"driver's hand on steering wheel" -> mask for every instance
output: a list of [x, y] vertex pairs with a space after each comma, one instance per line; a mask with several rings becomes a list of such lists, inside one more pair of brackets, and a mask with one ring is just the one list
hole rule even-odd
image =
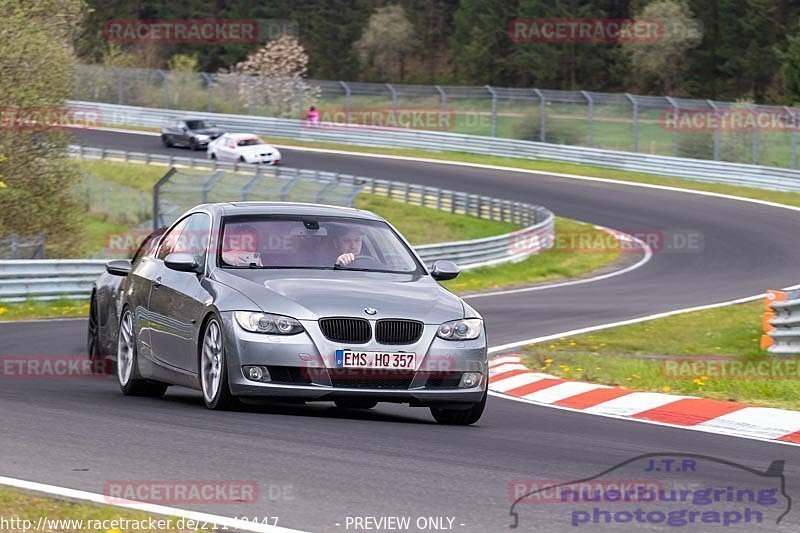
[[343, 253], [338, 257], [336, 261], [336, 265], [341, 266], [347, 266], [352, 263], [355, 259], [355, 255], [352, 253]]

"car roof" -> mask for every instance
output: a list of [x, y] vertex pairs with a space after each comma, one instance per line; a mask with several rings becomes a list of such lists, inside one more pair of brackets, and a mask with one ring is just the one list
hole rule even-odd
[[250, 133], [227, 133], [226, 136], [235, 140], [259, 139], [258, 135]]
[[349, 207], [326, 205], [322, 204], [291, 202], [282, 202], [246, 201], [244, 202], [233, 202], [213, 204], [207, 204], [207, 207], [219, 209], [221, 216], [244, 215], [266, 215], [270, 214], [312, 216], [334, 216], [375, 220], [383, 220], [381, 217], [371, 212]]

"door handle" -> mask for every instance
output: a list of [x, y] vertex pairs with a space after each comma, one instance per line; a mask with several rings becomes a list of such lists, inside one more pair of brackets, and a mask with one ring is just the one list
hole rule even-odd
[[160, 287], [162, 283], [161, 284], [162, 279], [160, 275], [153, 280], [154, 289], [155, 287], [156, 289]]

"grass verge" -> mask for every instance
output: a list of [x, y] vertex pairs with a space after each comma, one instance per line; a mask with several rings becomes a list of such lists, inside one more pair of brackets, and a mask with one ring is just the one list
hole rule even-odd
[[527, 346], [523, 350], [524, 360], [531, 368], [571, 380], [592, 382], [641, 390], [693, 395], [770, 407], [800, 409], [800, 375], [797, 362], [787, 357], [773, 357], [759, 348], [763, 302], [757, 301], [679, 315], [580, 335], [551, 342]]
[[89, 310], [89, 297], [83, 300], [76, 300], [65, 298], [55, 300], [43, 301], [31, 300], [20, 302], [6, 302], [0, 301], [0, 322], [44, 318], [67, 318], [84, 317], [88, 316]]
[[41, 495], [10, 488], [0, 487], [0, 507], [3, 511], [3, 518], [8, 521], [9, 531], [34, 531], [42, 519], [42, 531], [57, 531], [66, 533], [92, 531], [114, 531], [122, 533], [129, 531], [161, 532], [200, 531], [198, 524], [190, 524], [186, 521], [181, 522], [179, 518], [156, 515], [104, 505], [58, 500]]
[[[592, 225], [567, 219], [555, 218], [556, 242], [564, 242], [566, 246], [559, 245], [517, 263], [510, 263], [464, 271], [454, 280], [443, 283], [448, 289], [457, 293], [465, 293], [520, 286], [566, 278], [581, 277], [609, 265], [620, 259], [622, 251], [618, 242], [607, 233], [597, 229]], [[585, 244], [580, 243], [575, 237], [580, 237]]]

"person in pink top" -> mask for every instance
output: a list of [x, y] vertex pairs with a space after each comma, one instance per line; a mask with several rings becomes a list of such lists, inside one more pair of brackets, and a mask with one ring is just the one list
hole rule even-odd
[[308, 116], [308, 120], [310, 124], [315, 126], [320, 124], [319, 123], [320, 118], [319, 113], [314, 106], [311, 106], [309, 110]]

